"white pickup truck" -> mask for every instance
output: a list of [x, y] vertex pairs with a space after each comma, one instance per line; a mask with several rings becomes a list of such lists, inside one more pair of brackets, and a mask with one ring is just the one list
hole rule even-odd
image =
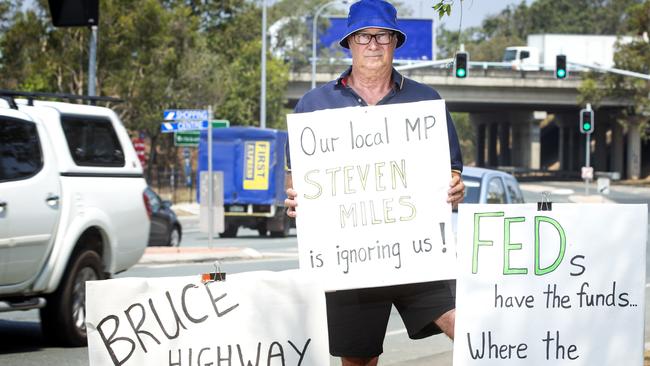
[[146, 184], [141, 166], [126, 130], [117, 116], [111, 109], [89, 105], [33, 100], [47, 95], [39, 93], [22, 93], [0, 90], [0, 311], [40, 309], [42, 329], [47, 339], [61, 345], [78, 346], [86, 343], [85, 314], [85, 281], [103, 279], [130, 268], [140, 259], [147, 245], [150, 222], [150, 210], [145, 193]]

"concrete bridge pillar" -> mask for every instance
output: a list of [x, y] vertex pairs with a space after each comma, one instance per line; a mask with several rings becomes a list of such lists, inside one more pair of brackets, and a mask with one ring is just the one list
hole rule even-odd
[[622, 125], [618, 121], [614, 120], [612, 124], [612, 135], [610, 159], [610, 170], [615, 172], [619, 172], [620, 176], [623, 177], [624, 169], [624, 143], [623, 139], [624, 135]]
[[575, 119], [575, 114], [571, 113], [554, 113], [554, 122], [558, 127], [558, 153], [559, 171], [569, 171], [573, 169], [573, 161], [575, 154], [573, 140], [573, 129], [577, 128], [577, 123], [572, 123]]
[[532, 169], [540, 169], [541, 154], [540, 135], [540, 121], [533, 118], [533, 112], [509, 112], [509, 119], [512, 125], [512, 162], [514, 166]]
[[558, 127], [558, 156], [559, 170], [562, 171], [566, 169], [565, 144], [567, 140], [567, 135], [566, 131], [567, 129], [562, 120], [556, 115], [555, 122]]
[[639, 179], [641, 175], [641, 147], [640, 128], [640, 124], [637, 120], [628, 119], [627, 146], [627, 179]]
[[485, 144], [486, 128], [486, 124], [482, 123], [474, 124], [476, 131], [476, 140], [475, 144], [476, 148], [475, 155], [476, 153], [475, 160], [476, 166], [482, 167], [485, 166]]
[[499, 144], [498, 165], [503, 166], [507, 166], [511, 165], [511, 160], [510, 137], [510, 122], [501, 122], [499, 125], [498, 136], [499, 140]]
[[498, 120], [498, 114], [492, 113], [470, 113], [469, 115], [471, 123], [475, 131], [476, 141], [475, 140], [476, 151], [475, 160], [476, 166], [482, 167], [495, 164], [495, 156], [493, 150], [496, 151], [496, 134], [493, 129], [494, 122]]
[[575, 129], [568, 127], [570, 126], [565, 126], [566, 139], [567, 143], [566, 148], [567, 146], [566, 166], [565, 170], [570, 171], [574, 171], [576, 164], [575, 165], [576, 156], [576, 144]]
[[584, 160], [584, 135], [579, 133], [578, 114], [573, 112], [567, 112], [563, 113], [555, 113], [555, 120], [560, 129], [559, 140], [559, 150], [560, 170], [567, 171], [573, 171], [578, 170]]
[[524, 134], [525, 126], [520, 123], [512, 123], [512, 162], [513, 166], [518, 167], [527, 167], [526, 161], [529, 159], [529, 151], [526, 144], [527, 138], [527, 134]]
[[498, 122], [492, 122], [487, 125], [488, 132], [487, 145], [487, 166], [494, 167], [498, 165], [498, 155], [497, 142]]
[[611, 116], [609, 112], [601, 111], [597, 111], [595, 114], [595, 129], [592, 138], [595, 142], [595, 147], [593, 151], [593, 160], [591, 165], [593, 166], [595, 171], [608, 171], [608, 159], [607, 132], [610, 127]]

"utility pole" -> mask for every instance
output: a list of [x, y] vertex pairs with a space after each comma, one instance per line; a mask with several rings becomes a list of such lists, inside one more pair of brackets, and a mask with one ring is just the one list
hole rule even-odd
[[266, 128], [266, 64], [267, 42], [267, 0], [262, 0], [262, 40], [261, 63], [261, 84], [260, 107], [260, 128]]
[[91, 32], [89, 44], [89, 50], [88, 85], [88, 96], [96, 96], [96, 60], [97, 42], [98, 26], [93, 24], [90, 28]]

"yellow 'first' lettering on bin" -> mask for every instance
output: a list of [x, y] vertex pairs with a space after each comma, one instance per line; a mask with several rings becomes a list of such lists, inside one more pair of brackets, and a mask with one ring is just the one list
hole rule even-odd
[[247, 190], [267, 190], [269, 185], [269, 178], [270, 142], [266, 141], [250, 141], [245, 143], [245, 159], [243, 188]]

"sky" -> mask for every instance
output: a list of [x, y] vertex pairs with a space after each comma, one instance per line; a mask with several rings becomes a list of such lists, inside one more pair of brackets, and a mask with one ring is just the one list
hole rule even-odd
[[[463, 18], [462, 25], [463, 29], [474, 26], [479, 26], [487, 16], [497, 14], [511, 4], [517, 5], [523, 1], [530, 5], [534, 0], [462, 0], [453, 0], [453, 4], [451, 16], [444, 16], [440, 21], [432, 8], [439, 0], [400, 0], [412, 9], [412, 16], [418, 18], [432, 18], [442, 23], [445, 28], [452, 30], [457, 30], [459, 26], [461, 4], [463, 10], [462, 14]], [[31, 6], [35, 0], [26, 0], [24, 6]], [[268, 0], [271, 4], [275, 0]]]
[[[465, 0], [461, 2], [460, 0], [454, 0], [451, 16], [445, 16], [441, 21], [444, 27], [451, 30], [457, 30], [459, 26], [460, 16], [460, 7], [462, 3], [462, 29], [469, 27], [481, 25], [483, 19], [490, 15], [494, 15], [499, 13], [509, 5], [518, 5], [522, 0]], [[412, 9], [412, 16], [419, 18], [433, 18], [439, 20], [432, 7], [439, 1], [433, 0], [401, 0]], [[535, 0], [525, 0], [527, 4], [531, 4]]]

